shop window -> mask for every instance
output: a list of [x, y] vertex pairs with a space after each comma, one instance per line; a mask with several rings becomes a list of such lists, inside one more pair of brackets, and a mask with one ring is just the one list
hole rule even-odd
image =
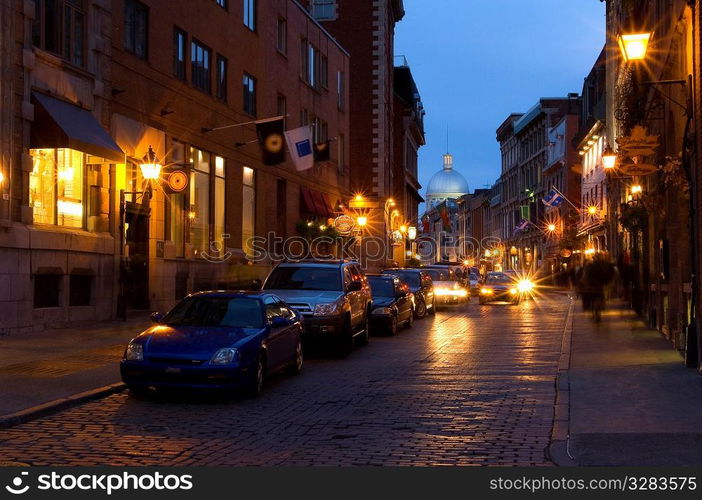
[[226, 209], [226, 163], [224, 158], [217, 156], [215, 158], [214, 198], [214, 240], [217, 244], [220, 254], [220, 258], [226, 251], [226, 246], [227, 242], [224, 238], [225, 231]]
[[48, 273], [46, 274], [38, 274], [34, 275], [34, 308], [48, 308], [60, 306], [60, 295], [63, 275], [56, 273]]
[[93, 277], [88, 274], [71, 274], [69, 282], [69, 306], [88, 306], [91, 304], [92, 286]]
[[68, 227], [80, 228], [84, 227], [84, 200], [83, 191], [85, 154], [69, 149], [34, 149], [29, 151], [33, 161], [33, 168], [30, 174], [30, 204], [33, 209], [35, 223], [52, 224]]
[[249, 256], [253, 255], [252, 240], [255, 234], [256, 197], [255, 188], [255, 170], [249, 167], [243, 167], [243, 183], [242, 226], [242, 240], [245, 253]]
[[209, 249], [210, 237], [210, 153], [190, 147], [192, 167], [190, 185], [190, 211], [188, 215], [190, 222], [190, 243], [198, 256], [201, 252]]

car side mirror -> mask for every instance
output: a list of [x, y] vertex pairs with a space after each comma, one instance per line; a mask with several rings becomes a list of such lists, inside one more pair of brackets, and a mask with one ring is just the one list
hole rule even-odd
[[262, 288], [262, 281], [259, 279], [254, 279], [252, 282], [252, 289], [255, 291], [261, 290]]
[[163, 314], [162, 314], [158, 312], [153, 312], [152, 314], [151, 312], [150, 318], [153, 323], [160, 323], [163, 318]]
[[291, 322], [288, 318], [280, 317], [273, 317], [270, 323], [271, 327], [276, 328], [280, 328], [290, 326]]
[[349, 284], [347, 288], [348, 292], [352, 292], [361, 291], [363, 288], [363, 283], [360, 281], [354, 281]]

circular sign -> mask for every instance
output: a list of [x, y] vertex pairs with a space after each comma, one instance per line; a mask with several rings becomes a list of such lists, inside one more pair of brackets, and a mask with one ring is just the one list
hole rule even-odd
[[266, 150], [272, 153], [278, 153], [282, 150], [283, 146], [283, 139], [282, 135], [278, 134], [270, 134], [265, 140], [265, 146]]
[[567, 259], [571, 257], [572, 255], [572, 251], [569, 249], [565, 248], [561, 250], [560, 254], [562, 258]]
[[652, 164], [639, 162], [641, 163], [626, 163], [621, 165], [620, 169], [623, 174], [629, 176], [644, 176], [652, 174], [658, 172], [658, 167]]
[[168, 180], [168, 185], [171, 190], [175, 192], [182, 192], [187, 188], [188, 184], [188, 177], [185, 172], [181, 171], [175, 171], [170, 174]]
[[335, 229], [342, 235], [346, 235], [351, 234], [355, 226], [355, 222], [353, 218], [347, 215], [341, 215], [335, 219], [333, 224]]

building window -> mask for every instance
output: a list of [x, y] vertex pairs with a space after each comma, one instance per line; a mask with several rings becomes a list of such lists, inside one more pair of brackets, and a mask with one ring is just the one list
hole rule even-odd
[[[175, 248], [176, 258], [184, 258], [185, 230], [186, 198], [186, 193], [169, 193], [167, 197], [166, 224], [166, 239], [174, 244]], [[185, 155], [185, 144], [173, 139], [170, 155], [171, 155], [171, 164], [175, 167], [181, 167], [186, 164]]]
[[309, 113], [307, 109], [303, 108], [300, 112], [300, 126], [304, 126], [309, 125], [310, 121], [309, 120]]
[[85, 16], [83, 4], [83, 0], [34, 0], [35, 12], [32, 28], [32, 43], [37, 47], [60, 56], [72, 63], [82, 67], [85, 63], [84, 49], [85, 45]]
[[301, 77], [306, 83], [315, 88], [328, 85], [328, 76], [322, 73], [328, 72], [328, 63], [326, 57], [322, 55], [320, 51], [306, 39], [301, 39], [301, 64], [300, 73]]
[[224, 10], [228, 9], [228, 0], [215, 0], [216, 4], [223, 8]]
[[190, 243], [196, 255], [200, 255], [204, 251], [209, 251], [210, 245], [210, 153], [191, 147], [190, 150], [192, 170], [191, 169], [190, 190], [190, 208], [188, 216], [190, 223]]
[[286, 19], [282, 18], [278, 18], [277, 23], [277, 32], [276, 47], [278, 51], [284, 54], [287, 54], [287, 23]]
[[346, 97], [346, 87], [345, 72], [341, 71], [337, 71], [337, 85], [338, 105], [338, 109], [342, 111], [345, 109]]
[[69, 149], [34, 149], [29, 151], [33, 161], [33, 169], [30, 175], [30, 204], [33, 209], [34, 223], [53, 224], [67, 227], [84, 228], [84, 210], [83, 195], [85, 154]]
[[324, 55], [320, 55], [319, 58], [318, 78], [319, 84], [322, 88], [327, 89], [328, 87], [328, 58]]
[[243, 0], [244, 8], [244, 15], [243, 22], [244, 20], [244, 25], [252, 31], [256, 31], [256, 0]]
[[219, 100], [226, 102], [227, 98], [227, 71], [228, 63], [227, 59], [223, 56], [218, 54], [216, 66], [217, 70], [216, 91], [216, 95]]
[[60, 306], [60, 292], [62, 287], [63, 275], [55, 273], [49, 274], [37, 274], [33, 276], [34, 284], [34, 308], [48, 308]]
[[182, 30], [175, 28], [174, 31], [174, 76], [182, 80], [186, 80], [186, 66], [187, 34]]
[[243, 77], [243, 110], [248, 114], [254, 116], [256, 115], [256, 79], [250, 75], [245, 73]]
[[194, 39], [191, 45], [191, 76], [193, 85], [204, 92], [211, 93], [211, 67], [211, 50]]
[[340, 175], [345, 175], [345, 157], [346, 153], [345, 136], [340, 133], [337, 138], [338, 146], [338, 157], [337, 161], [338, 167], [338, 171]]
[[137, 0], [125, 0], [125, 7], [124, 14], [125, 18], [124, 29], [124, 46], [126, 50], [143, 59], [147, 59], [148, 43], [148, 7]]
[[250, 256], [253, 252], [253, 242], [251, 241], [255, 234], [256, 205], [255, 182], [255, 172], [252, 168], [244, 166], [243, 171], [242, 225], [242, 245], [246, 254]]
[[336, 9], [336, 0], [312, 0], [312, 14], [315, 19], [320, 21], [327, 20], [334, 20], [337, 18]]
[[226, 162], [224, 158], [217, 156], [215, 158], [214, 198], [214, 240], [217, 244], [220, 258], [226, 250], [226, 242], [224, 237], [225, 233], [226, 193]]

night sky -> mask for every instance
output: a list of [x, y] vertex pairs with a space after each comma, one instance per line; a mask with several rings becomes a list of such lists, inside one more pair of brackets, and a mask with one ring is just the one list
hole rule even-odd
[[423, 193], [429, 179], [442, 165], [441, 155], [445, 153], [447, 126], [449, 131], [449, 149], [455, 156], [454, 167], [467, 177], [471, 190], [493, 183], [500, 174], [499, 146], [495, 139], [495, 130], [510, 112], [525, 112], [541, 97], [565, 96], [569, 92], [581, 93], [583, 80], [589, 72], [604, 44], [605, 38], [605, 5], [598, 0], [417, 0], [404, 0], [406, 16], [397, 26], [395, 54], [406, 56], [418, 85], [427, 113], [425, 125], [428, 144], [420, 150], [419, 175]]

